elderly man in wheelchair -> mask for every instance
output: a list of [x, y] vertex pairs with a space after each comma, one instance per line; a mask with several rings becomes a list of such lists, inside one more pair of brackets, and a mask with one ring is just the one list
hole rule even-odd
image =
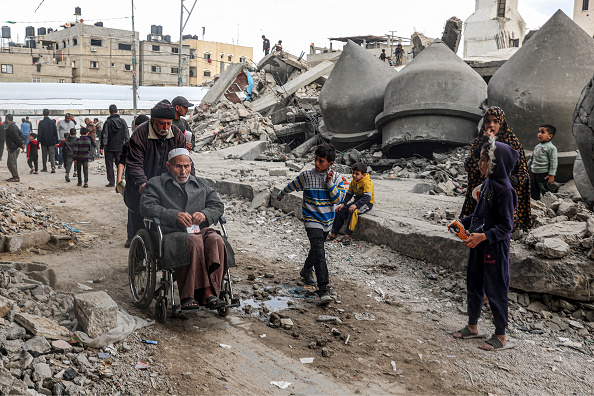
[[[184, 310], [197, 310], [202, 305], [209, 309], [217, 309], [224, 317], [236, 299], [232, 300], [231, 281], [228, 269], [228, 254], [225, 241], [218, 232], [209, 227], [219, 221], [224, 222], [224, 205], [215, 191], [211, 188], [206, 180], [190, 174], [192, 163], [188, 151], [182, 147], [169, 151], [167, 166], [168, 172], [150, 179], [146, 186], [140, 202], [140, 213], [146, 220], [147, 229], [139, 231], [133, 241], [130, 251], [129, 268], [130, 284], [133, 296], [138, 305], [147, 308], [152, 299], [155, 291], [155, 272], [157, 268], [166, 271], [162, 285], [156, 291], [161, 294], [158, 298], [155, 310], [157, 319], [163, 322], [166, 315], [168, 293], [173, 304], [172, 315]], [[173, 278], [177, 281], [181, 303], [179, 307], [175, 305], [173, 291]], [[145, 264], [142, 255], [143, 249], [150, 251], [146, 256]], [[158, 246], [154, 249], [155, 241]], [[140, 251], [140, 260], [137, 256]]]

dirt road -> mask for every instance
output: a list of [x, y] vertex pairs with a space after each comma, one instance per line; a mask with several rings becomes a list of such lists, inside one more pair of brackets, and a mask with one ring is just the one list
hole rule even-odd
[[[399, 255], [388, 248], [362, 243], [347, 247], [335, 242], [328, 246], [329, 265], [336, 302], [325, 308], [318, 306], [310, 291], [299, 282], [298, 272], [306, 253], [307, 240], [301, 224], [294, 218], [270, 221], [280, 214], [271, 209], [255, 211], [249, 209], [249, 203], [226, 197], [230, 239], [237, 252], [238, 267], [232, 273], [243, 304], [224, 319], [208, 311], [150, 326], [138, 332], [144, 338], [158, 341], [158, 346], [147, 346], [126, 359], [146, 361], [153, 367], [140, 374], [129, 367], [118, 374], [122, 383], [133, 378], [135, 387], [126, 388], [129, 393], [175, 394], [478, 394], [588, 393], [591, 389], [589, 378], [592, 367], [591, 357], [570, 350], [554, 348], [554, 335], [548, 338], [512, 333], [519, 343], [515, 350], [497, 353], [484, 352], [477, 348], [479, 341], [455, 341], [448, 335], [467, 321], [462, 312], [464, 275], [451, 273]], [[33, 187], [40, 201], [64, 221], [82, 230], [75, 246], [64, 250], [47, 247], [40, 255], [27, 253], [1, 254], [2, 260], [46, 262], [56, 271], [59, 289], [76, 291], [76, 284], [101, 279], [91, 285], [95, 290], [105, 290], [123, 308], [137, 315], [152, 318], [152, 310], [140, 312], [131, 303], [127, 277], [127, 251], [124, 247], [126, 210], [120, 196], [107, 187], [99, 162], [91, 163], [90, 188], [85, 189], [64, 181], [63, 173], [21, 174], [22, 184]], [[270, 313], [275, 311], [293, 321], [292, 329], [273, 328], [268, 325]], [[443, 296], [440, 280], [453, 281], [452, 294]], [[316, 322], [319, 315], [337, 316], [341, 322]], [[487, 312], [479, 325], [493, 331]], [[284, 391], [270, 381], [285, 381], [291, 383]], [[9, 178], [3, 163], [0, 167], [0, 178]], [[302, 364], [300, 358], [315, 358], [312, 364]], [[21, 170], [26, 167], [21, 157]]]

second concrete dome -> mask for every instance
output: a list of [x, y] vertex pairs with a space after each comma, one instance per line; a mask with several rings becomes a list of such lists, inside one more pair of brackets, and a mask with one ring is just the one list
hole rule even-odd
[[384, 101], [384, 111], [376, 117], [376, 126], [382, 133], [382, 149], [387, 156], [392, 158], [407, 157], [417, 154], [430, 156], [434, 151], [454, 146], [471, 144], [477, 133], [477, 125], [483, 113], [479, 106], [487, 97], [487, 85], [481, 77], [440, 40], [436, 40], [424, 50], [396, 76], [391, 80], [386, 89]]

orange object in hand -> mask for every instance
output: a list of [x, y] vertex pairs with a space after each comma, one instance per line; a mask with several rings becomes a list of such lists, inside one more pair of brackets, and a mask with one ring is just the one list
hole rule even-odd
[[448, 228], [452, 233], [456, 235], [462, 240], [466, 240], [469, 238], [470, 234], [465, 229], [461, 223], [457, 220], [454, 220]]

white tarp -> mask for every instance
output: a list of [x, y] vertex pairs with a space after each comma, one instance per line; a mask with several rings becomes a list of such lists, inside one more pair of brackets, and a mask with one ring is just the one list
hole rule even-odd
[[[107, 110], [111, 104], [115, 104], [120, 110], [133, 110], [133, 100], [132, 87], [120, 85], [56, 83], [0, 83], [0, 110], [24, 114], [31, 111], [35, 111], [40, 114], [42, 109], [78, 112], [86, 112], [90, 110]], [[137, 106], [138, 110], [149, 110], [158, 102], [163, 99], [171, 100], [175, 97], [180, 95], [186, 97], [191, 103], [198, 105], [208, 90], [208, 88], [198, 87], [165, 87], [139, 86], [138, 91]]]

